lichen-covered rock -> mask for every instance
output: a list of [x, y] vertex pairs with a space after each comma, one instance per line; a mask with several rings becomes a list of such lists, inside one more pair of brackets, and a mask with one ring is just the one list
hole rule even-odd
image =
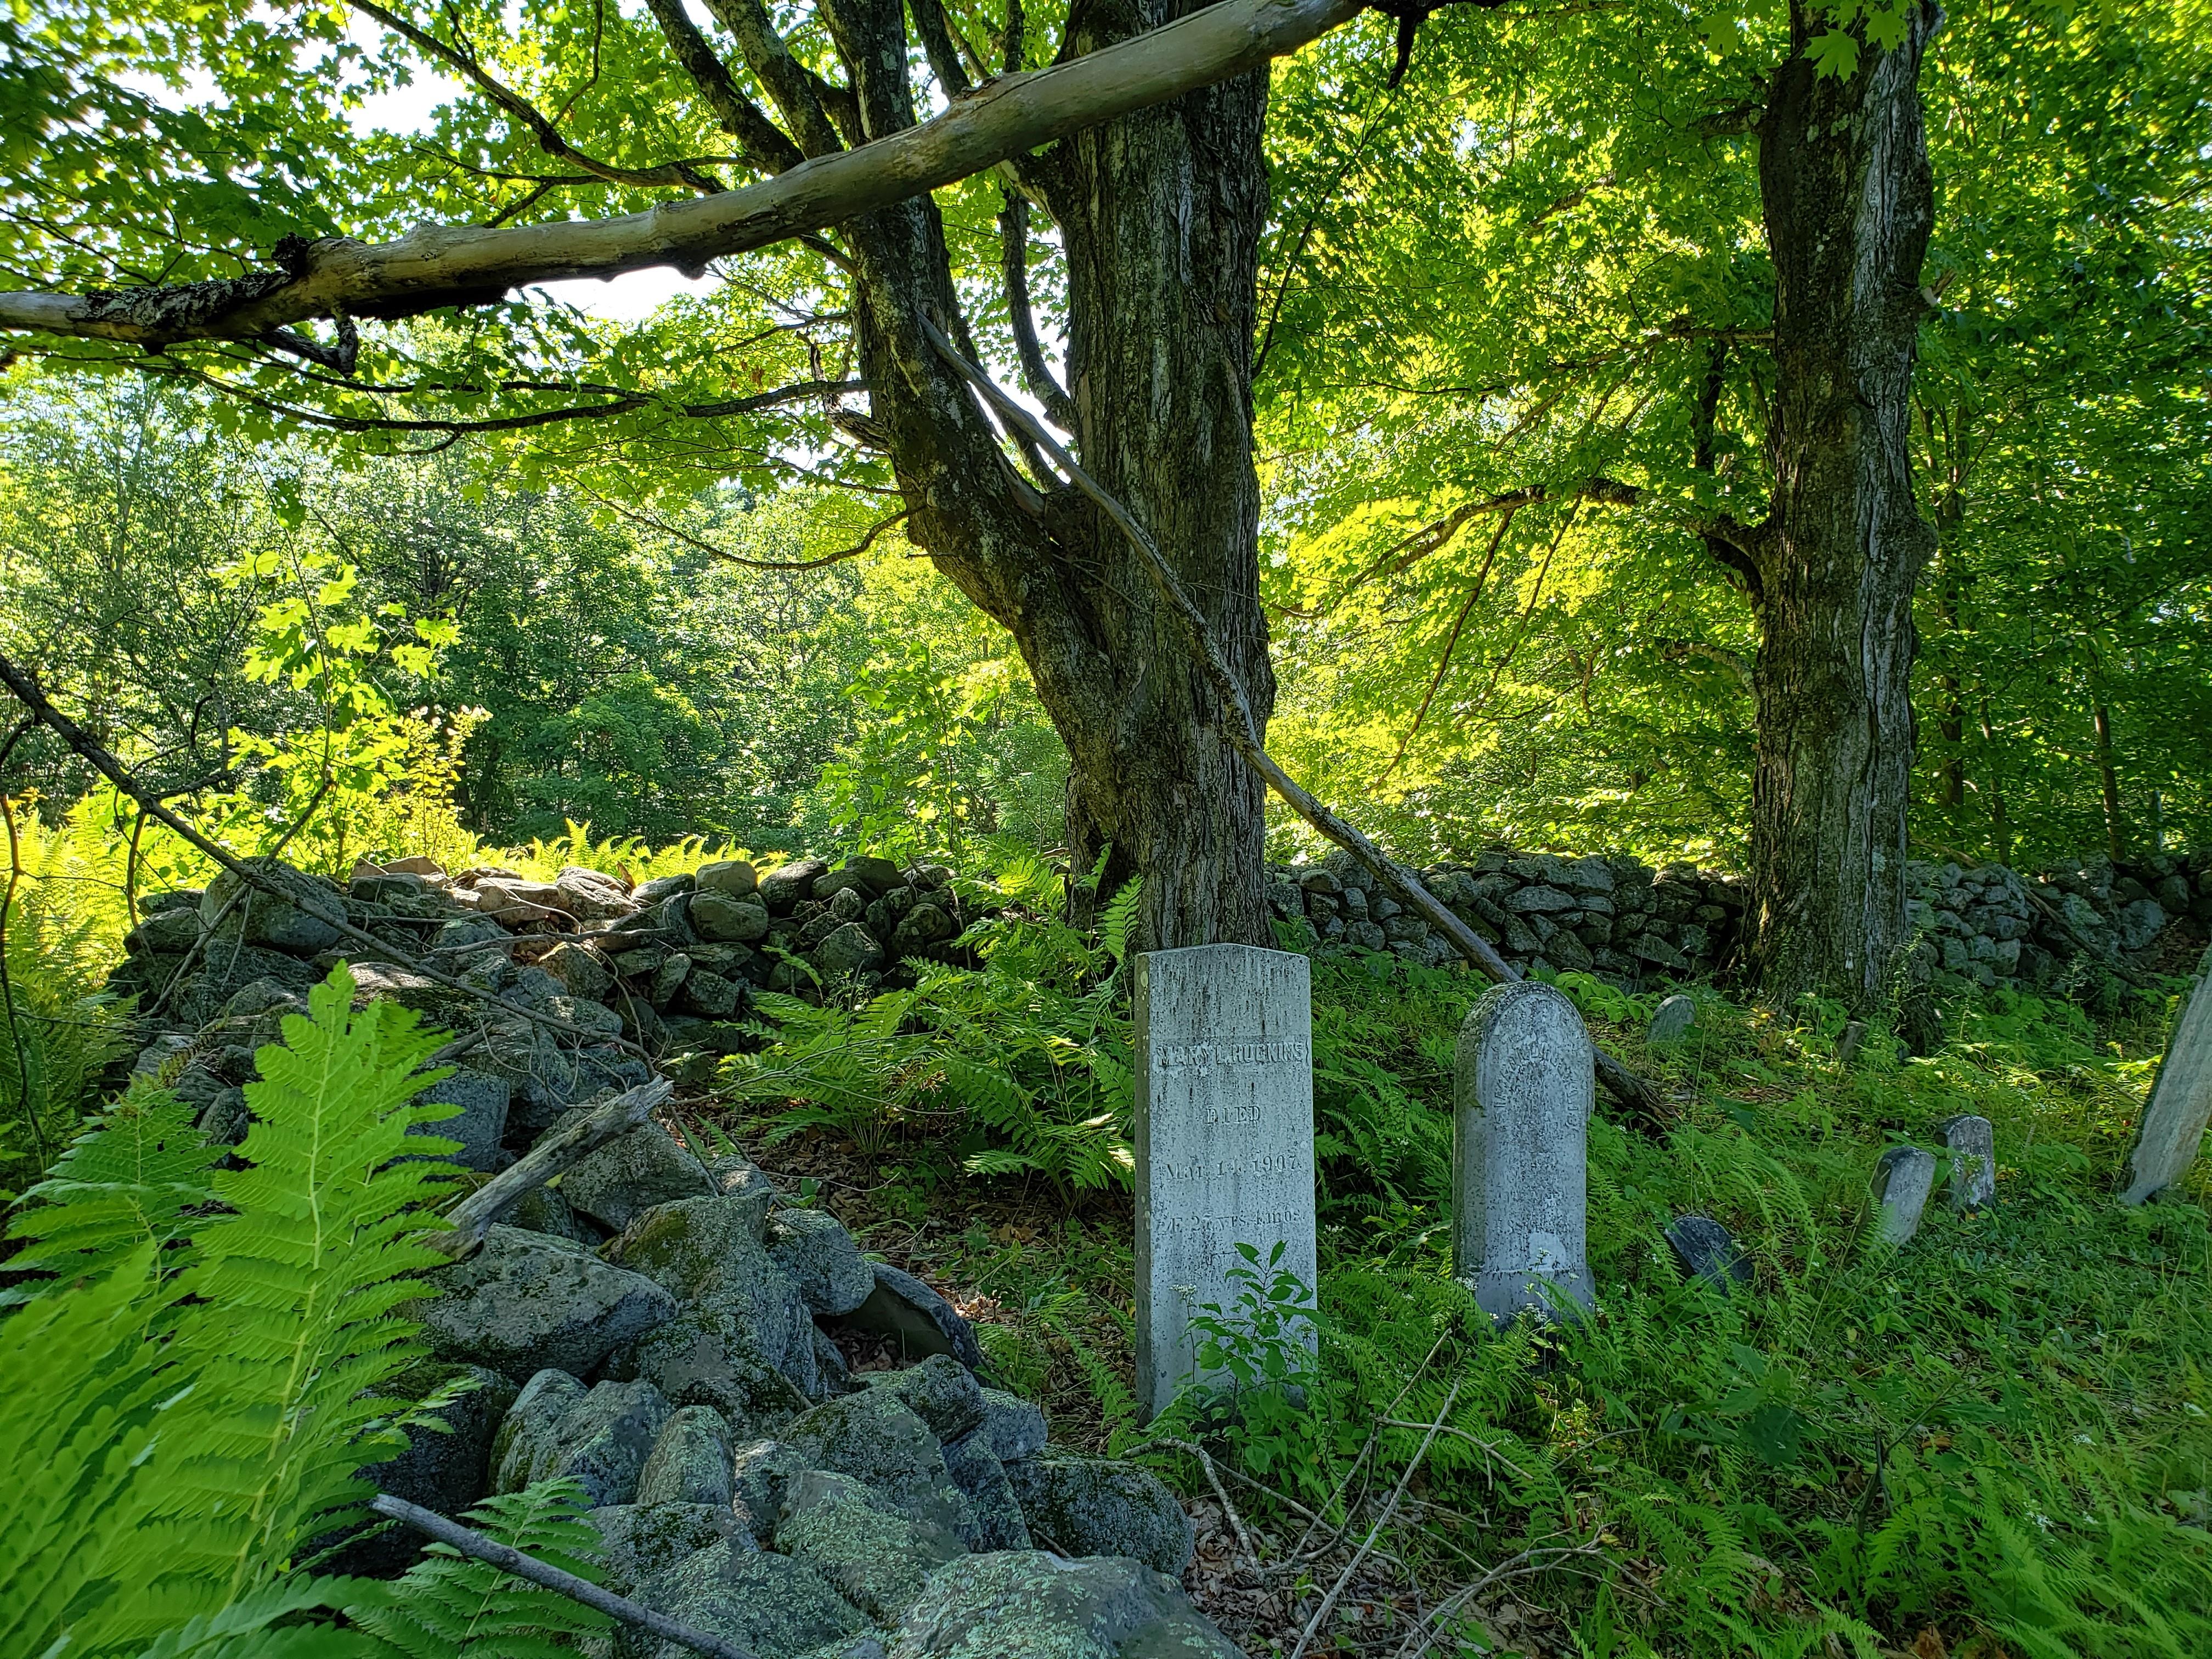
[[1084, 1456], [1048, 1446], [1036, 1455], [1005, 1466], [1031, 1532], [1038, 1540], [1072, 1556], [1127, 1556], [1170, 1575], [1180, 1575], [1191, 1559], [1195, 1538], [1192, 1522], [1172, 1492], [1148, 1472], [1127, 1463]]
[[686, 981], [678, 1000], [681, 1009], [691, 1015], [711, 1019], [726, 1019], [736, 1012], [744, 996], [744, 988], [738, 981], [721, 974], [696, 965]]
[[344, 921], [343, 900], [333, 888], [281, 860], [258, 859], [246, 861], [250, 869], [281, 890], [280, 897], [224, 870], [216, 872], [200, 902], [200, 923], [218, 935], [293, 956], [310, 956], [337, 943], [342, 936], [337, 924]]
[[146, 915], [124, 936], [125, 951], [131, 956], [180, 955], [196, 945], [204, 929], [196, 907], [175, 907]]
[[604, 1539], [600, 1553], [604, 1586], [619, 1595], [629, 1595], [638, 1585], [701, 1551], [734, 1539], [738, 1548], [745, 1549], [751, 1540], [738, 1527], [736, 1516], [727, 1504], [669, 1503], [600, 1506], [586, 1515]]
[[495, 1224], [475, 1255], [425, 1275], [439, 1293], [411, 1306], [434, 1351], [450, 1359], [483, 1365], [510, 1376], [527, 1376], [549, 1366], [579, 1375], [590, 1375], [610, 1352], [676, 1316], [677, 1304], [669, 1292], [647, 1277], [603, 1262], [568, 1241]]
[[515, 1471], [526, 1478], [526, 1471], [554, 1446], [562, 1421], [585, 1399], [588, 1389], [572, 1374], [549, 1367], [529, 1377], [502, 1417], [489, 1451], [489, 1474], [496, 1484], [501, 1468], [512, 1460]]
[[834, 974], [859, 973], [876, 968], [884, 961], [883, 947], [861, 921], [853, 920], [842, 921], [825, 936], [812, 953], [814, 961], [824, 972]]
[[812, 1341], [816, 1328], [799, 1287], [769, 1255], [763, 1241], [767, 1218], [767, 1194], [750, 1193], [689, 1199], [658, 1206], [639, 1216], [607, 1253], [623, 1266], [653, 1279], [689, 1308], [727, 1315], [748, 1345], [811, 1398], [821, 1384]]
[[891, 942], [893, 953], [900, 957], [919, 954], [956, 936], [959, 931], [957, 924], [939, 904], [925, 902], [917, 903], [897, 921]]
[[459, 1143], [461, 1150], [451, 1156], [452, 1161], [469, 1169], [487, 1172], [497, 1168], [513, 1090], [507, 1079], [472, 1068], [460, 1067], [449, 1077], [426, 1088], [416, 1098], [417, 1103], [447, 1103], [461, 1108], [456, 1115], [435, 1122], [415, 1126], [409, 1133], [430, 1135]]
[[775, 1549], [809, 1565], [878, 1625], [894, 1626], [922, 1593], [928, 1571], [967, 1553], [965, 1543], [941, 1528], [921, 1522], [888, 1508], [876, 1494], [848, 1476], [808, 1468], [787, 1483], [775, 1531]]
[[1011, 1462], [1036, 1455], [1048, 1442], [1048, 1427], [1042, 1409], [1033, 1403], [1002, 1390], [987, 1388], [980, 1390], [985, 1413], [985, 1425], [994, 1452], [1002, 1462]]
[[948, 1354], [972, 1370], [984, 1364], [980, 1346], [969, 1322], [944, 1298], [915, 1276], [886, 1263], [871, 1263], [877, 1287], [861, 1305], [843, 1321], [854, 1328], [891, 1338], [903, 1358], [918, 1358], [932, 1354]]
[[696, 874], [696, 890], [702, 894], [715, 893], [738, 898], [752, 894], [757, 887], [757, 871], [750, 862], [740, 860], [711, 861], [702, 865]]
[[601, 1002], [613, 988], [615, 976], [611, 965], [597, 951], [586, 945], [563, 943], [541, 960], [538, 966], [563, 985], [570, 996]]
[[495, 1442], [494, 1490], [512, 1492], [539, 1480], [566, 1477], [580, 1482], [594, 1506], [627, 1504], [635, 1500], [641, 1471], [671, 1412], [666, 1401], [650, 1384], [639, 1382], [601, 1382], [578, 1398], [562, 1373], [550, 1371], [532, 1379]]
[[523, 1231], [544, 1234], [588, 1248], [596, 1244], [599, 1237], [591, 1231], [589, 1224], [577, 1217], [556, 1188], [540, 1185], [528, 1190], [501, 1212], [497, 1218], [501, 1224]]
[[620, 1379], [636, 1377], [653, 1382], [675, 1405], [708, 1405], [720, 1413], [738, 1437], [755, 1436], [780, 1425], [811, 1403], [797, 1387], [754, 1349], [732, 1317], [713, 1310], [694, 1310], [684, 1312], [610, 1357], [604, 1374]]
[[640, 907], [615, 878], [597, 871], [574, 866], [562, 868], [555, 880], [561, 907], [580, 923], [587, 925], [617, 920], [635, 913]]
[[690, 904], [690, 923], [702, 939], [714, 944], [753, 944], [767, 936], [772, 921], [767, 907], [752, 898], [734, 896], [720, 891], [699, 893]]
[[924, 1359], [920, 1364], [901, 1370], [871, 1373], [866, 1379], [870, 1388], [897, 1398], [921, 1417], [941, 1442], [964, 1437], [985, 1422], [988, 1413], [983, 1394], [971, 1372], [948, 1356], [936, 1355]]
[[[756, 1552], [732, 1540], [702, 1549], [639, 1585], [635, 1599], [683, 1624], [750, 1650], [758, 1659], [797, 1659], [826, 1643], [866, 1632], [869, 1620], [812, 1568], [783, 1555]], [[694, 1659], [687, 1649], [646, 1638], [641, 1642], [627, 1630], [618, 1651], [663, 1659]]]
[[811, 1468], [853, 1477], [872, 1489], [895, 1509], [917, 1521], [940, 1527], [972, 1548], [981, 1536], [972, 1504], [951, 1480], [938, 1438], [919, 1415], [891, 1393], [872, 1389], [816, 1407], [786, 1426], [779, 1438]]
[[758, 878], [757, 890], [764, 904], [774, 915], [787, 915], [802, 899], [811, 896], [814, 883], [828, 872], [823, 860], [809, 859], [793, 862], [761, 874]]
[[[297, 957], [232, 938], [217, 938], [209, 942], [167, 1004], [167, 1014], [176, 1021], [198, 1030], [222, 1018], [224, 1008], [239, 992], [258, 981], [271, 981], [288, 991], [303, 994], [319, 978], [314, 969]], [[167, 985], [170, 973], [166, 969], [157, 974], [152, 988], [157, 993]]]
[[[571, 1207], [618, 1231], [653, 1206], [710, 1194], [706, 1165], [659, 1124], [648, 1121], [614, 1139], [569, 1168], [562, 1176], [561, 1189]], [[556, 1123], [555, 1130], [586, 1114], [580, 1108]]]
[[[512, 1381], [480, 1367], [446, 1365], [434, 1362], [414, 1367], [382, 1389], [398, 1398], [421, 1399], [465, 1382], [467, 1387], [434, 1414], [446, 1431], [427, 1426], [407, 1429], [408, 1447], [396, 1457], [362, 1469], [361, 1476], [383, 1492], [447, 1516], [458, 1516], [480, 1499], [489, 1486], [491, 1449], [495, 1434], [519, 1393]], [[391, 1528], [363, 1539], [325, 1563], [323, 1571], [366, 1577], [395, 1577], [416, 1559], [425, 1540], [409, 1528]]]
[[697, 888], [696, 875], [688, 872], [648, 879], [633, 890], [631, 896], [641, 906], [652, 907], [670, 897], [690, 894]]
[[889, 1659], [1244, 1659], [1239, 1650], [1194, 1607], [1176, 1582], [1130, 1559], [1065, 1559], [1038, 1552], [1004, 1552], [961, 1558], [935, 1571], [888, 1645]]
[[762, 1439], [735, 1447], [732, 1457], [733, 1507], [741, 1522], [765, 1548], [773, 1543], [775, 1529], [789, 1482], [809, 1468], [803, 1455], [773, 1439]]
[[785, 1194], [759, 1167], [742, 1154], [732, 1152], [712, 1158], [708, 1166], [713, 1189], [719, 1195], [750, 1198], [760, 1205], [764, 1220], [771, 1212], [789, 1203]]
[[1029, 1549], [1034, 1541], [1004, 1466], [992, 1445], [988, 1426], [943, 1443], [942, 1450], [950, 1479], [968, 1498], [977, 1522], [977, 1548], [982, 1550]]
[[794, 1281], [814, 1315], [843, 1316], [861, 1307], [876, 1287], [875, 1275], [847, 1230], [825, 1211], [787, 1207], [771, 1215], [766, 1236], [770, 1255]]
[[668, 1417], [641, 1471], [635, 1501], [641, 1504], [713, 1504], [728, 1510], [732, 1498], [731, 1429], [726, 1419], [713, 1407], [693, 1405], [678, 1409]]

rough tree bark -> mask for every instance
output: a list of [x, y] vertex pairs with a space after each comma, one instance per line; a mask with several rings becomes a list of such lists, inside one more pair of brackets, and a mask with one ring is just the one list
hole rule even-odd
[[1759, 133], [1762, 202], [1777, 282], [1773, 344], [1778, 378], [1769, 440], [1774, 483], [1772, 511], [1756, 546], [1754, 595], [1763, 633], [1753, 675], [1758, 720], [1751, 850], [1754, 933], [1748, 957], [1764, 996], [1782, 1002], [1814, 988], [1865, 1010], [1887, 999], [1906, 935], [1905, 880], [1914, 735], [1909, 684], [1915, 645], [1911, 601], [1935, 538], [1913, 503], [1909, 403], [1918, 325], [1927, 308], [1918, 280], [1933, 222], [1933, 189], [1917, 81], [1923, 50], [1941, 16], [1933, 3], [1910, 11], [1905, 44], [1887, 52], [1865, 46], [1853, 75], [1821, 77], [1804, 52], [1813, 33], [1829, 27], [1804, 0], [1793, 0], [1793, 51], [1774, 76]]
[[[1201, 607], [1264, 732], [1275, 693], [1258, 586], [1259, 489], [1253, 461], [1251, 374], [1258, 249], [1268, 193], [1261, 146], [1267, 77], [1253, 74], [1066, 140], [1044, 178], [1048, 201], [1062, 229], [1069, 264], [1069, 385], [1084, 465], [1144, 524]], [[1088, 568], [1081, 602], [1104, 652], [1090, 674], [1024, 647], [1071, 755], [1070, 849], [1080, 868], [1111, 848], [1103, 890], [1132, 872], [1145, 872], [1144, 933], [1153, 944], [1273, 943], [1262, 900], [1264, 785], [1225, 740], [1219, 707], [1179, 623], [1161, 602], [1125, 538], [1086, 501], [1066, 532]], [[1073, 49], [1086, 52], [1169, 21], [1178, 0], [1096, 0], [1074, 11]]]
[[[1221, 735], [1219, 706], [1176, 622], [1164, 610], [1124, 540], [1077, 491], [1042, 473], [1034, 485], [1017, 474], [966, 387], [927, 342], [927, 325], [941, 326], [969, 356], [936, 206], [925, 196], [854, 222], [862, 365], [904, 497], [913, 510], [908, 532], [966, 595], [1012, 633], [1071, 754], [1071, 850], [1085, 866], [1110, 846], [1105, 884], [1142, 874], [1141, 938], [1155, 949], [1214, 942], [1270, 942], [1263, 900], [1263, 786]], [[1256, 305], [1256, 251], [1267, 196], [1261, 143], [1267, 80], [1253, 74], [1078, 136], [1019, 164], [1020, 174], [1059, 218], [1068, 254], [1071, 393], [1082, 459], [1143, 521], [1204, 605], [1262, 722], [1273, 698], [1256, 574], [1258, 493], [1251, 453], [1250, 351]], [[912, 118], [902, 74], [902, 20], [896, 4], [838, 0], [848, 63], [887, 66], [879, 87], [864, 66], [857, 88], [866, 134], [872, 139]], [[1067, 52], [1083, 54], [1171, 21], [1173, 0], [1115, 0], [1077, 9]]]

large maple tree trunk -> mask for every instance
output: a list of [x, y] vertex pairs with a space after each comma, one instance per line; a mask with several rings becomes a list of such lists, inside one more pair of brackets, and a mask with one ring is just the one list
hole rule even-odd
[[1828, 26], [1794, 4], [1793, 55], [1776, 74], [1761, 130], [1760, 176], [1766, 228], [1777, 276], [1774, 331], [1777, 380], [1770, 434], [1775, 498], [1758, 560], [1761, 643], [1753, 672], [1758, 724], [1751, 852], [1755, 927], [1750, 960], [1764, 995], [1781, 1002], [1815, 989], [1867, 1010], [1886, 999], [1906, 938], [1905, 867], [1914, 734], [1909, 684], [1915, 645], [1911, 600], [1934, 541], [1912, 499], [1909, 404], [1918, 325], [1926, 310], [1918, 280], [1932, 226], [1933, 191], [1917, 82], [1923, 48], [1940, 15], [1931, 4], [1911, 13], [1905, 44], [1886, 52], [1867, 46], [1853, 75], [1821, 77], [1803, 53], [1811, 33]]
[[[1141, 875], [1140, 942], [1149, 949], [1224, 942], [1272, 943], [1264, 902], [1264, 785], [1224, 739], [1221, 708], [1187, 639], [1122, 534], [1071, 488], [1036, 493], [1017, 483], [960, 385], [918, 340], [915, 314], [957, 318], [936, 210], [925, 200], [855, 227], [862, 262], [862, 357], [912, 517], [910, 533], [966, 595], [1011, 631], [1070, 755], [1069, 850], [1079, 872], [1109, 852], [1102, 892]], [[1253, 459], [1250, 363], [1267, 182], [1261, 141], [1267, 81], [1252, 74], [1071, 137], [1022, 167], [1059, 223], [1068, 262], [1068, 379], [1082, 465], [1144, 525], [1201, 608], [1262, 723], [1272, 708], [1273, 685], [1258, 592], [1258, 489]], [[1118, 0], [1077, 9], [1068, 51], [1081, 53], [1161, 25], [1183, 9], [1167, 0]]]
[[[1068, 258], [1069, 385], [1084, 465], [1144, 524], [1200, 606], [1263, 726], [1274, 700], [1267, 630], [1258, 594], [1258, 485], [1253, 459], [1251, 378], [1258, 248], [1268, 196], [1262, 144], [1267, 77], [1254, 74], [1065, 140], [1049, 194]], [[1140, 872], [1146, 941], [1159, 947], [1218, 942], [1272, 943], [1262, 897], [1265, 787], [1224, 738], [1221, 710], [1184, 634], [1123, 535], [1086, 502], [1070, 533], [1095, 567], [1084, 599], [1102, 657], [1085, 665], [1031, 652], [1031, 666], [1073, 759], [1068, 816], [1071, 853], [1081, 868], [1110, 848], [1103, 891]], [[1117, 0], [1077, 9], [1073, 41], [1085, 52], [1164, 24], [1180, 10], [1170, 0]]]

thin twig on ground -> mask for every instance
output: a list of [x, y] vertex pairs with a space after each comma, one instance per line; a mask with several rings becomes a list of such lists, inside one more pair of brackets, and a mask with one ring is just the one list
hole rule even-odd
[[1305, 1627], [1289, 1659], [1301, 1659], [1322, 1628], [1360, 1565], [1367, 1559], [1419, 1468], [1455, 1401], [1462, 1384], [1455, 1380], [1442, 1407], [1359, 1548], [1347, 1563]]

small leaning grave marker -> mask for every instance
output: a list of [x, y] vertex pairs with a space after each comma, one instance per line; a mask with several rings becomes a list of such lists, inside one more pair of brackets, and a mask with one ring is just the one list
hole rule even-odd
[[1587, 1262], [1586, 1124], [1594, 1105], [1593, 1048], [1578, 1012], [1564, 993], [1538, 981], [1523, 981], [1492, 988], [1477, 1002], [1460, 1030], [1455, 1062], [1454, 1259], [1455, 1276], [1473, 1287], [1479, 1304], [1502, 1326], [1527, 1310], [1547, 1318], [1595, 1306], [1594, 1284]]
[[1899, 1247], [1910, 1241], [1919, 1227], [1936, 1172], [1937, 1162], [1931, 1153], [1912, 1146], [1889, 1147], [1878, 1161], [1872, 1184], [1874, 1198], [1878, 1207], [1877, 1234], [1882, 1243]]
[[1648, 1027], [1646, 1042], [1656, 1046], [1680, 1042], [1688, 1036], [1695, 1024], [1695, 1005], [1690, 997], [1680, 994], [1668, 995], [1659, 1004]]
[[1304, 956], [1238, 945], [1219, 945], [1139, 954], [1133, 990], [1137, 1057], [1135, 1121], [1137, 1395], [1147, 1418], [1166, 1406], [1182, 1385], [1201, 1377], [1192, 1319], [1212, 1304], [1233, 1312], [1243, 1287], [1228, 1275], [1247, 1265], [1237, 1246], [1253, 1245], [1263, 1270], [1278, 1243], [1284, 1247], [1279, 1266], [1311, 1290], [1316, 1288], [1310, 965]]
[[2132, 1206], [2141, 1204], [2181, 1180], [2195, 1163], [2212, 1112], [2212, 952], [2208, 952], [2198, 978], [2172, 1037], [2128, 1154], [2121, 1202]]

